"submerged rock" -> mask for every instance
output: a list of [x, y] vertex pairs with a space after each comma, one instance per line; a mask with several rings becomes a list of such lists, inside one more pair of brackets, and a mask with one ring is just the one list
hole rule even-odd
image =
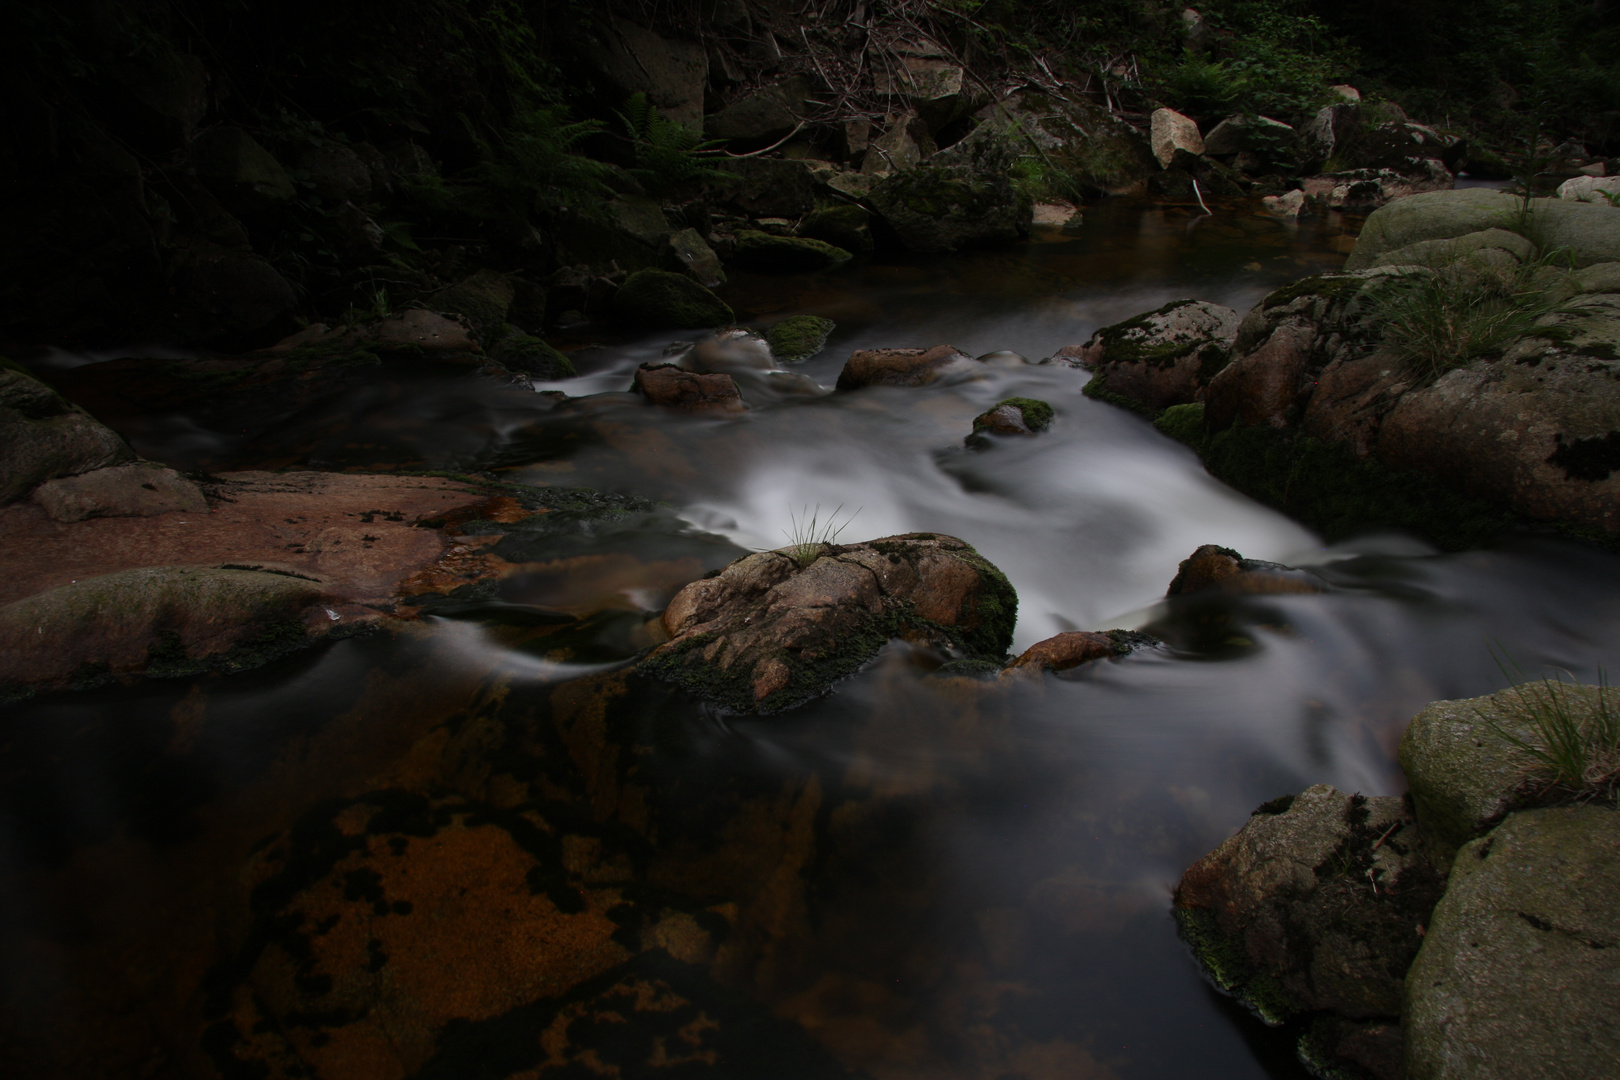
[[1097, 330], [1085, 345], [1065, 351], [1067, 355], [1095, 372], [1083, 391], [1085, 395], [1151, 414], [1168, 407], [1198, 400], [1203, 389], [1227, 364], [1240, 321], [1237, 311], [1208, 302], [1188, 299], [1173, 301], [1154, 311]]
[[1112, 630], [1100, 632], [1073, 631], [1061, 633], [1033, 644], [1007, 666], [1007, 670], [1029, 669], [1059, 671], [1068, 670], [1095, 660], [1125, 656], [1138, 649], [1156, 644], [1159, 640], [1152, 635], [1135, 631]]
[[1488, 835], [1464, 845], [1451, 867], [1450, 878], [1405, 984], [1406, 1063], [1409, 1080], [1512, 1080], [1611, 1076], [1620, 1052], [1620, 813], [1602, 805], [1531, 810], [1515, 813]]
[[1179, 928], [1216, 984], [1273, 1025], [1293, 1015], [1323, 1011], [1351, 1020], [1399, 1017], [1404, 975], [1423, 940], [1421, 931], [1440, 892], [1440, 877], [1430, 865], [1417, 838], [1415, 825], [1399, 798], [1353, 796], [1324, 784], [1261, 806], [1242, 829], [1184, 873], [1173, 901]]
[[986, 373], [984, 365], [949, 344], [926, 348], [899, 348], [855, 351], [845, 364], [838, 377], [836, 389], [846, 391], [874, 385], [886, 386], [919, 387], [942, 381], [983, 377]]
[[777, 712], [816, 697], [872, 659], [889, 639], [897, 637], [931, 644], [964, 658], [1000, 663], [1010, 643], [1018, 599], [1004, 575], [961, 539], [918, 532], [845, 546], [814, 542], [739, 559], [716, 576], [692, 583], [678, 594], [664, 613], [663, 625], [671, 640], [654, 651], [640, 666], [643, 671], [674, 682], [698, 696], [739, 712]]

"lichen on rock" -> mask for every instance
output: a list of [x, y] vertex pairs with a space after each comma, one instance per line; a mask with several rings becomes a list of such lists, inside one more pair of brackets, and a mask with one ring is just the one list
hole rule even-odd
[[872, 659], [885, 642], [896, 637], [928, 643], [955, 655], [1000, 663], [1010, 645], [1018, 598], [1004, 575], [961, 539], [918, 532], [853, 545], [813, 544], [752, 555], [736, 561], [716, 576], [692, 583], [673, 599], [662, 619], [670, 639], [640, 665], [644, 672], [673, 681], [698, 696], [739, 712], [775, 713], [816, 697]]

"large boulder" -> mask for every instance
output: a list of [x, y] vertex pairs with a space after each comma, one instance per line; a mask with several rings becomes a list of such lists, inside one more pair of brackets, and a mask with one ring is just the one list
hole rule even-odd
[[583, 54], [592, 62], [620, 100], [636, 93], [644, 93], [648, 101], [668, 117], [697, 131], [702, 130], [704, 97], [708, 73], [708, 55], [703, 43], [666, 38], [617, 16], [584, 42]]
[[734, 314], [728, 306], [710, 291], [685, 275], [652, 269], [645, 269], [632, 274], [613, 297], [613, 311], [616, 318], [629, 325], [652, 328], [707, 328], [734, 321]]
[[872, 190], [869, 201], [910, 250], [921, 253], [944, 253], [978, 245], [1012, 241], [1028, 235], [1034, 206], [1027, 196], [1013, 187], [1006, 174], [964, 167], [926, 166], [899, 172], [887, 177]]
[[1247, 151], [1266, 161], [1286, 161], [1292, 157], [1297, 143], [1297, 133], [1291, 125], [1263, 116], [1248, 114], [1236, 114], [1225, 119], [1203, 136], [1204, 152], [1214, 156], [1233, 156]]
[[1484, 697], [1432, 702], [1408, 724], [1399, 747], [1399, 762], [1409, 782], [1414, 808], [1432, 858], [1438, 866], [1449, 866], [1458, 848], [1495, 827], [1507, 814], [1548, 794], [1546, 780], [1537, 778], [1533, 759], [1519, 744], [1539, 745], [1545, 737], [1532, 725], [1535, 714], [1551, 715], [1560, 710], [1577, 723], [1589, 723], [1605, 702], [1610, 710], [1620, 708], [1620, 694], [1597, 687], [1557, 683], [1530, 683]]
[[1437, 906], [1405, 985], [1406, 1076], [1411, 1080], [1551, 1080], [1612, 1075], [1620, 1054], [1620, 813], [1607, 806], [1574, 806], [1516, 812], [1488, 835], [1465, 844], [1452, 865], [1445, 894]]
[[949, 345], [941, 345], [928, 348], [896, 348], [855, 351], [840, 372], [836, 385], [837, 390], [846, 391], [869, 386], [920, 387], [938, 382], [985, 377], [987, 373], [983, 365], [972, 357]]
[[1154, 311], [1097, 330], [1083, 347], [1064, 351], [1068, 357], [1092, 369], [1094, 374], [1083, 390], [1089, 396], [1152, 414], [1165, 408], [1198, 400], [1205, 386], [1226, 366], [1240, 320], [1237, 311], [1209, 302], [1188, 299], [1173, 301]]
[[1150, 139], [1153, 155], [1162, 167], [1169, 168], [1175, 161], [1178, 153], [1198, 156], [1205, 152], [1205, 143], [1194, 120], [1169, 108], [1158, 108], [1152, 114], [1150, 120]]
[[1344, 268], [1348, 271], [1370, 268], [1385, 253], [1423, 241], [1451, 239], [1493, 228], [1533, 228], [1537, 243], [1545, 250], [1567, 248], [1576, 266], [1585, 267], [1598, 263], [1620, 261], [1620, 215], [1610, 206], [1559, 199], [1532, 199], [1527, 223], [1520, 220], [1525, 206], [1523, 200], [1498, 190], [1476, 188], [1416, 194], [1382, 208], [1369, 217]]
[[1440, 877], [1429, 864], [1401, 798], [1351, 795], [1324, 784], [1262, 805], [1239, 831], [1186, 871], [1174, 894], [1175, 914], [1182, 933], [1215, 983], [1272, 1024], [1300, 1014], [1324, 1013], [1349, 1021], [1389, 1023], [1400, 1015], [1404, 974], [1423, 941], [1422, 929], [1441, 890]]
[[148, 517], [174, 512], [207, 513], [208, 507], [204, 495], [195, 483], [172, 470], [154, 462], [143, 462], [121, 464], [48, 481], [35, 490], [32, 497], [56, 522], [74, 522], [96, 517]]
[[704, 119], [704, 132], [710, 138], [726, 140], [745, 145], [775, 141], [788, 135], [798, 127], [807, 111], [807, 97], [811, 92], [809, 81], [797, 75], [744, 96]]
[[674, 230], [657, 201], [643, 196], [621, 196], [595, 208], [573, 210], [559, 216], [558, 237], [573, 260], [599, 271], [606, 271], [614, 264], [623, 269], [632, 271], [659, 265], [665, 259], [665, 247]]
[[167, 304], [172, 332], [187, 340], [234, 344], [262, 344], [284, 331], [297, 304], [293, 288], [267, 259], [249, 252], [227, 248], [207, 241], [195, 240], [176, 247], [168, 268], [171, 293]]
[[0, 687], [6, 690], [92, 685], [108, 677], [145, 672], [159, 675], [192, 673], [210, 668], [238, 670], [254, 666], [299, 647], [331, 625], [318, 603], [324, 593], [319, 583], [289, 574], [240, 569], [157, 566], [82, 579], [0, 607]]
[[1118, 115], [1101, 106], [1049, 92], [1027, 88], [976, 112], [977, 126], [964, 139], [937, 153], [931, 161], [939, 164], [958, 165], [974, 164], [986, 155], [1035, 156], [1054, 175], [1059, 184], [1089, 198], [1138, 188], [1157, 166], [1145, 139]]
[[815, 698], [871, 660], [888, 640], [897, 637], [932, 644], [952, 656], [1000, 665], [1007, 650], [1016, 618], [1017, 596], [1004, 575], [963, 540], [920, 532], [843, 546], [806, 538], [804, 543], [739, 559], [715, 577], [694, 582], [679, 593], [664, 612], [663, 625], [671, 640], [654, 651], [641, 666], [643, 671], [674, 682], [700, 697], [740, 712], [776, 712]]
[[14, 501], [45, 481], [99, 469], [136, 458], [133, 451], [120, 436], [19, 367], [0, 360], [0, 504]]
[[847, 262], [852, 256], [850, 252], [823, 241], [803, 237], [777, 236], [757, 230], [743, 230], [737, 233], [732, 259], [737, 265], [763, 272], [784, 273], [806, 273], [829, 268]]
[[804, 160], [773, 158], [738, 158], [722, 160], [717, 168], [737, 178], [722, 189], [725, 200], [746, 213], [758, 217], [799, 218], [813, 210], [826, 188], [816, 176], [815, 166]]
[[251, 216], [290, 201], [296, 193], [292, 180], [276, 158], [245, 131], [233, 126], [221, 126], [204, 133], [192, 142], [190, 151], [198, 174], [220, 200], [235, 212]]

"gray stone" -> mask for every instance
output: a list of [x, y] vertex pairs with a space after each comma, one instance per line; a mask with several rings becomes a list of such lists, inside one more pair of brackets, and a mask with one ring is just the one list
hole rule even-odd
[[1150, 141], [1153, 154], [1163, 168], [1169, 168], [1178, 151], [1201, 156], [1205, 151], [1205, 144], [1195, 122], [1184, 115], [1167, 108], [1159, 108], [1152, 113], [1150, 121], [1151, 127]]
[[82, 473], [134, 459], [135, 454], [122, 438], [26, 372], [0, 360], [0, 505], [16, 500], [41, 483], [59, 477]]
[[1600, 174], [1596, 176], [1581, 175], [1570, 179], [1560, 185], [1556, 193], [1558, 198], [1565, 200], [1589, 202], [1600, 205], [1612, 206], [1608, 195], [1620, 195], [1620, 176], [1605, 178]]
[[670, 639], [641, 664], [643, 671], [675, 682], [695, 694], [739, 712], [777, 712], [820, 695], [871, 660], [892, 636], [929, 641], [1000, 666], [1009, 643], [1017, 609], [1017, 596], [1001, 572], [960, 539], [934, 534], [909, 534], [843, 546], [808, 537], [802, 544], [740, 558], [716, 576], [688, 584], [670, 603], [662, 618]]
[[1592, 293], [1613, 293], [1620, 292], [1620, 262], [1603, 262], [1578, 271], [1570, 276], [1582, 291]]
[[711, 138], [749, 143], [774, 141], [786, 136], [799, 126], [805, 113], [805, 99], [811, 90], [808, 81], [799, 76], [742, 97], [704, 120], [705, 134]]
[[1292, 139], [1296, 134], [1293, 126], [1262, 116], [1234, 115], [1222, 121], [1204, 137], [1204, 152], [1211, 155], [1224, 156], [1252, 150], [1268, 148], [1269, 141], [1281, 138]]
[[724, 283], [726, 279], [719, 257], [695, 229], [685, 228], [672, 233], [665, 239], [665, 268], [676, 269], [687, 274], [704, 287], [711, 288]]
[[1536, 252], [1535, 245], [1523, 236], [1500, 228], [1491, 228], [1454, 238], [1419, 241], [1401, 248], [1383, 252], [1371, 258], [1371, 266], [1420, 266], [1437, 269], [1454, 263], [1481, 250], [1498, 249], [1508, 252], [1516, 263], [1534, 259]]
[[1620, 1057], [1620, 815], [1608, 807], [1582, 806], [1523, 811], [1513, 814], [1490, 834], [1470, 842], [1457, 854], [1444, 897], [1436, 907], [1422, 947], [1407, 976], [1404, 1016], [1407, 1076], [1412, 1080], [1582, 1080], [1613, 1076]]
[[1226, 366], [1240, 321], [1237, 311], [1207, 301], [1177, 300], [1144, 315], [1099, 329], [1085, 345], [1069, 353], [1095, 372], [1084, 393], [1151, 414], [1168, 407], [1193, 402], [1213, 377]]
[[32, 497], [55, 521], [69, 523], [96, 517], [150, 517], [172, 512], [207, 513], [207, 501], [198, 486], [171, 469], [156, 463], [143, 461], [106, 467], [77, 475], [50, 480], [36, 488]]
[[1430, 855], [1437, 866], [1449, 866], [1458, 848], [1492, 827], [1522, 801], [1532, 759], [1510, 740], [1535, 741], [1536, 736], [1528, 721], [1531, 709], [1557, 693], [1584, 717], [1597, 702], [1598, 688], [1590, 686], [1532, 683], [1485, 697], [1432, 702], [1410, 722], [1400, 742], [1399, 757]]
[[613, 18], [600, 39], [585, 52], [623, 98], [640, 92], [665, 115], [695, 130], [702, 130], [704, 93], [708, 69], [707, 51], [701, 43], [666, 38], [622, 18]]
[[910, 250], [921, 253], [941, 253], [979, 245], [1011, 241], [1028, 235], [1033, 213], [1031, 200], [1013, 187], [1005, 173], [961, 167], [928, 166], [896, 173], [883, 179], [871, 192], [870, 202]]
[[869, 176], [883, 176], [915, 167], [935, 149], [925, 122], [914, 113], [888, 117], [883, 131], [869, 142], [860, 171]]
[[1528, 227], [1518, 224], [1523, 201], [1507, 193], [1486, 189], [1466, 189], [1417, 194], [1385, 206], [1369, 217], [1346, 264], [1347, 271], [1372, 267], [1383, 253], [1426, 240], [1449, 239], [1493, 228], [1529, 228], [1543, 250], [1567, 246], [1578, 267], [1620, 260], [1620, 215], [1611, 207], [1567, 200], [1538, 198], [1531, 201]]
[[194, 140], [190, 149], [198, 174], [222, 202], [234, 210], [251, 214], [291, 200], [296, 193], [292, 181], [275, 157], [242, 129], [231, 126], [222, 126], [204, 133]]
[[1397, 1016], [1400, 1010], [1403, 977], [1421, 942], [1420, 929], [1439, 893], [1439, 880], [1418, 845], [1415, 825], [1398, 797], [1367, 798], [1319, 785], [1260, 807], [1242, 829], [1184, 873], [1174, 898], [1180, 928], [1215, 982], [1272, 1024], [1300, 1013], [1324, 1010], [1352, 1020]]

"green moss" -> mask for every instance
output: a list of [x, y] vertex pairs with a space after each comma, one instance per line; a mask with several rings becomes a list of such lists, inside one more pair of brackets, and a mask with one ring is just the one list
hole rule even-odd
[[736, 321], [733, 311], [712, 292], [684, 275], [653, 269], [644, 269], [631, 275], [615, 296], [613, 304], [614, 314], [620, 321], [634, 326], [697, 329], [723, 325]]
[[1154, 421], [1154, 427], [1164, 434], [1196, 450], [1202, 450], [1207, 439], [1204, 417], [1205, 404], [1199, 402], [1172, 406], [1164, 410]]
[[1041, 432], [1049, 428], [1055, 417], [1055, 409], [1048, 403], [1039, 399], [1014, 397], [999, 401], [983, 414], [975, 418], [973, 430], [977, 432], [989, 427], [990, 423], [986, 418], [996, 410], [1009, 406], [1018, 409], [1026, 426], [1033, 432]]
[[849, 251], [820, 240], [803, 237], [782, 237], [754, 230], [744, 230], [737, 233], [733, 259], [738, 264], [758, 271], [778, 273], [803, 273], [825, 269], [849, 261], [853, 256]]
[[794, 363], [806, 360], [821, 352], [836, 325], [832, 320], [816, 316], [803, 315], [789, 317], [767, 329], [765, 336], [774, 359], [781, 363]]
[[1205, 910], [1176, 907], [1173, 911], [1178, 931], [1216, 987], [1238, 1000], [1269, 1025], [1275, 1026], [1301, 1011], [1300, 1006], [1274, 978], [1254, 970], [1245, 957], [1241, 942], [1232, 940], [1221, 933], [1214, 914]]
[[493, 351], [493, 357], [509, 369], [535, 375], [547, 380], [570, 378], [576, 375], [577, 371], [570, 358], [537, 337], [520, 333], [512, 333], [502, 338]]
[[1266, 310], [1287, 304], [1303, 296], [1317, 296], [1331, 300], [1356, 292], [1366, 284], [1366, 279], [1351, 276], [1329, 274], [1307, 277], [1280, 288], [1267, 295], [1260, 306]]
[[798, 235], [823, 241], [858, 255], [871, 254], [875, 246], [870, 226], [871, 213], [862, 207], [851, 204], [840, 204], [819, 208], [806, 215], [797, 228]]
[[1391, 470], [1371, 458], [1363, 459], [1341, 445], [1271, 428], [1237, 425], [1209, 438], [1203, 454], [1208, 471], [1235, 488], [1286, 513], [1334, 540], [1374, 527], [1394, 527], [1415, 533], [1448, 550], [1459, 550], [1483, 543], [1517, 520], [1511, 512], [1492, 503], [1459, 493], [1454, 484], [1419, 472]]
[[1150, 405], [1114, 392], [1108, 388], [1106, 371], [1097, 371], [1082, 388], [1082, 392], [1085, 396], [1135, 412], [1152, 420], [1157, 414]]

